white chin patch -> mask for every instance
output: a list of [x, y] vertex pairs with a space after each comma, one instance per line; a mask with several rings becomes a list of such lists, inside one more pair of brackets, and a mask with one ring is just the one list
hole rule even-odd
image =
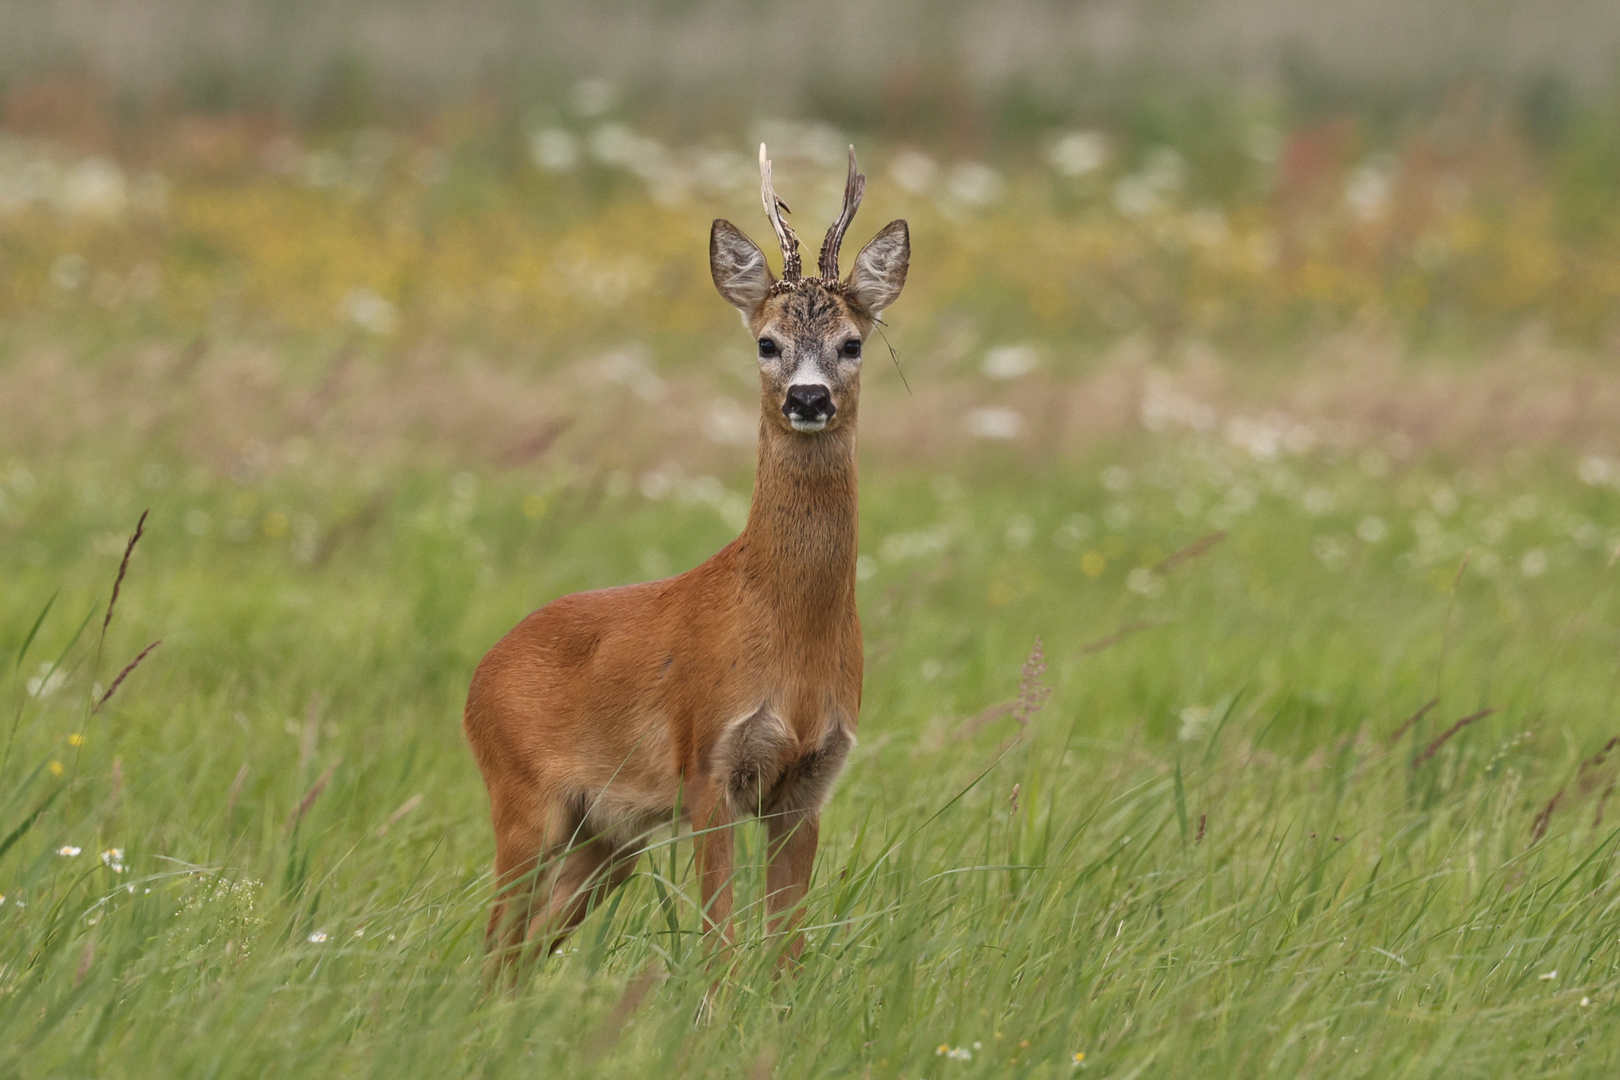
[[790, 423], [795, 431], [809, 433], [818, 432], [824, 429], [828, 423], [826, 419], [807, 420], [799, 419], [790, 419]]

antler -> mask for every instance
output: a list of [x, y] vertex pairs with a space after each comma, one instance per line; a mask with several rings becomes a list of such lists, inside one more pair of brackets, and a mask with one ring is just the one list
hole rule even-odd
[[796, 233], [782, 219], [782, 213], [791, 211], [787, 204], [775, 193], [772, 182], [772, 168], [765, 145], [762, 141], [759, 153], [762, 198], [767, 215], [771, 222], [783, 254], [783, 281], [794, 281], [800, 278], [800, 258]]
[[838, 255], [845, 234], [854, 217], [864, 193], [866, 177], [857, 171], [855, 150], [852, 144], [849, 148], [849, 165], [842, 209], [837, 219], [829, 229], [821, 249], [818, 261], [820, 276], [827, 283], [836, 283], [838, 278]]

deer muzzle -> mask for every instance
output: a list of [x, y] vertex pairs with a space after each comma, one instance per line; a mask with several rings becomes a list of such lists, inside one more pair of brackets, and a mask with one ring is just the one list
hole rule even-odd
[[837, 411], [830, 392], [826, 386], [815, 384], [797, 384], [788, 388], [782, 408], [784, 414], [794, 429], [801, 432], [814, 432], [822, 430]]

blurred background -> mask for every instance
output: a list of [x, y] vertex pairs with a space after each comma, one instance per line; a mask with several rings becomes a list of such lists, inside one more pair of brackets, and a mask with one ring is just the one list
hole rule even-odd
[[[1620, 523], [1620, 5], [1610, 0], [933, 0], [530, 3], [493, 0], [0, 0], [0, 705], [0, 1002], [0, 1075], [937, 1076], [1018, 1055], [1029, 1076], [1101, 1075], [1566, 1076], [1620, 1055], [1613, 860]], [[795, 227], [814, 245], [838, 208], [849, 143], [870, 179], [847, 249], [904, 216], [914, 243], [908, 286], [865, 356], [858, 591], [866, 654], [861, 740], [827, 813], [805, 979], [711, 999], [686, 851], [664, 845], [524, 1001], [485, 996], [478, 973], [492, 852], [487, 800], [457, 722], [477, 660], [525, 614], [555, 596], [687, 570], [733, 539], [748, 515], [760, 399], [753, 346], [707, 271], [709, 223], [721, 215], [766, 238], [755, 154], [765, 140]], [[739, 896], [761, 896], [760, 844], [744, 829]], [[756, 906], [741, 941], [768, 965]]]
[[1334, 4], [1328, 0], [868, 3], [709, 2], [549, 4], [260, 0], [4, 0], [0, 49], [0, 452], [13, 458], [131, 451], [246, 481], [313, 458], [336, 470], [428, 459], [527, 469], [545, 455], [594, 475], [747, 467], [756, 411], [749, 351], [704, 266], [708, 219], [722, 214], [761, 235], [754, 150], [765, 139], [801, 233], [815, 235], [837, 206], [843, 146], [853, 141], [871, 180], [854, 243], [894, 216], [912, 220], [914, 273], [867, 392], [883, 400], [862, 433], [872, 453], [911, 460], [980, 459], [987, 443], [1039, 464], [1152, 428], [1186, 427], [1271, 453], [1328, 443], [1404, 457], [1432, 446], [1466, 456], [1546, 444], [1609, 461], [1620, 403], [1610, 363], [1620, 345], [1620, 7], [1586, 0]]

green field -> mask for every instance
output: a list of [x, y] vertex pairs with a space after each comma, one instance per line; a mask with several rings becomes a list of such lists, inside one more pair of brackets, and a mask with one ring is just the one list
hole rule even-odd
[[[742, 831], [741, 940], [718, 970], [704, 959], [687, 843], [658, 844], [623, 891], [513, 998], [484, 993], [479, 954], [492, 846], [482, 788], [457, 726], [466, 680], [482, 649], [548, 597], [695, 564], [730, 537], [748, 470], [682, 487], [601, 479], [536, 488], [533, 476], [414, 468], [361, 481], [292, 468], [252, 488], [157, 464], [11, 465], [5, 475], [0, 617], [8, 723], [0, 798], [0, 1071], [14, 1076], [1072, 1076], [1166, 1076], [1599, 1076], [1614, 1072], [1620, 892], [1615, 885], [1615, 655], [1615, 497], [1598, 462], [1529, 459], [1468, 470], [1317, 450], [1268, 455], [1194, 433], [1129, 439], [1084, 461], [1037, 469], [987, 451], [959, 472], [866, 470], [861, 594], [869, 654], [860, 744], [826, 816], [802, 973], [776, 982], [757, 910], [759, 837]], [[151, 507], [103, 644], [99, 633], [126, 532]], [[140, 648], [163, 639], [97, 714], [89, 703]]]
[[[412, 107], [284, 57], [332, 34], [325, 23], [252, 42], [259, 64], [148, 95], [81, 73], [28, 75], [0, 42], [0, 772], [0, 1077], [444, 1077], [873, 1078], [1607, 1077], [1620, 1074], [1620, 714], [1620, 186], [1615, 98], [1546, 81], [1508, 92], [1468, 82], [1423, 98], [1302, 84], [1121, 86], [1104, 100], [1054, 81], [1042, 97], [905, 65], [777, 119], [725, 68], [725, 109], [644, 83], [421, 91]], [[512, 995], [486, 992], [482, 948], [494, 842], [481, 781], [459, 727], [475, 663], [520, 617], [562, 593], [665, 576], [696, 565], [734, 537], [748, 513], [758, 388], [749, 344], [703, 263], [714, 216], [766, 236], [753, 152], [763, 138], [806, 238], [836, 213], [850, 141], [871, 181], [849, 249], [894, 217], [911, 222], [912, 271], [863, 375], [859, 592], [868, 660], [859, 742], [824, 820], [802, 970], [779, 980], [759, 909], [761, 836], [741, 828], [738, 945], [713, 958], [701, 937], [689, 842], [660, 838], [624, 887]], [[270, 65], [308, 86], [299, 108], [254, 81]], [[252, 3], [255, 17], [386, 6]], [[769, 3], [741, 26], [763, 39], [793, 5]], [[821, 86], [827, 65], [808, 51], [785, 73]], [[656, 5], [676, 23], [736, 5]]]

